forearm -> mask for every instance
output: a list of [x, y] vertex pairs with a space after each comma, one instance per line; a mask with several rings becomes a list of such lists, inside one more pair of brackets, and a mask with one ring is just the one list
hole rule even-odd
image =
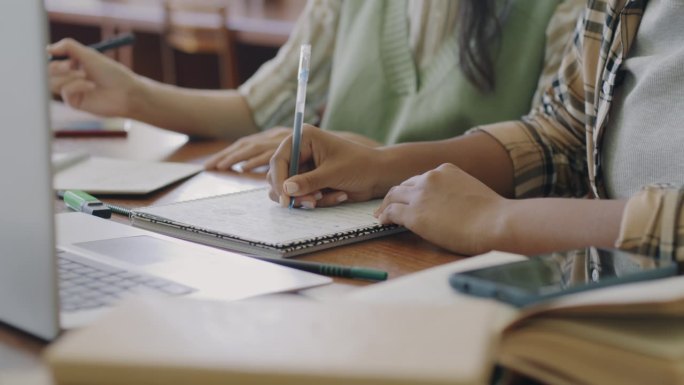
[[499, 194], [505, 197], [513, 197], [513, 167], [508, 153], [500, 143], [488, 134], [481, 132], [476, 132], [472, 134], [441, 141], [412, 143], [390, 146], [379, 149], [381, 159], [380, 164], [383, 170], [378, 190], [386, 190], [412, 176], [420, 174], [435, 168], [444, 163], [452, 163], [484, 183]]
[[506, 200], [497, 216], [491, 233], [494, 237], [490, 245], [494, 249], [531, 255], [547, 252], [594, 246], [609, 248], [614, 247], [618, 237], [623, 213], [627, 200], [604, 200], [557, 198], [538, 198], [521, 200]]
[[357, 143], [365, 145], [371, 147], [380, 147], [382, 144], [366, 136], [357, 133], [346, 131], [329, 131], [338, 136]]
[[145, 122], [152, 125], [198, 137], [218, 137], [232, 140], [258, 132], [258, 128], [252, 117], [251, 110], [242, 96], [236, 90], [199, 90], [185, 89], [160, 83], [145, 79], [141, 79], [131, 92], [129, 113], [128, 117]]

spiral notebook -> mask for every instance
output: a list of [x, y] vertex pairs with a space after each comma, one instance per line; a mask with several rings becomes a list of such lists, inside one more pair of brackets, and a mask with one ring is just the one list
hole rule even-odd
[[379, 224], [372, 214], [379, 205], [380, 200], [357, 203], [349, 203], [327, 208], [317, 208], [313, 210], [284, 208], [268, 199], [268, 189], [251, 190], [178, 203], [134, 209], [131, 216], [132, 225], [168, 235], [200, 243], [258, 256], [288, 257], [387, 235], [405, 230], [401, 226]]

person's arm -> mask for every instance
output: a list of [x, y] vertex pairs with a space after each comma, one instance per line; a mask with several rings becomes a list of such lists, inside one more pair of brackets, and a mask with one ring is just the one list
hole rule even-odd
[[500, 225], [496, 240], [487, 248], [531, 255], [549, 252], [594, 246], [606, 248], [615, 248], [620, 230], [620, 225], [627, 200], [604, 200], [561, 198], [532, 198], [534, 199], [510, 200], [500, 212]]
[[[103, 116], [120, 116], [133, 118], [161, 127], [195, 136], [208, 137], [221, 137], [234, 140], [256, 133], [253, 143], [261, 142], [258, 131], [278, 125], [290, 124], [293, 116], [299, 46], [304, 42], [312, 44], [315, 48], [312, 58], [312, 80], [309, 85], [308, 119], [314, 119], [321, 103], [325, 103], [330, 69], [330, 60], [334, 46], [337, 19], [340, 7], [340, 0], [309, 1], [299, 18], [291, 35], [276, 57], [263, 65], [250, 79], [237, 90], [193, 90], [162, 84], [136, 75], [122, 65], [70, 39], [66, 39], [48, 47], [49, 54], [70, 56], [70, 60], [50, 63], [50, 82], [53, 93], [61, 95], [65, 102], [74, 107]], [[250, 156], [265, 158], [261, 151]]]
[[164, 128], [195, 136], [235, 138], [257, 132], [257, 128], [252, 118], [252, 112], [242, 96], [236, 91], [189, 90], [162, 84], [135, 74], [126, 67], [87, 47], [71, 39], [65, 39], [47, 48], [51, 55], [67, 55], [69, 60], [49, 63], [50, 85], [52, 92], [61, 95], [64, 101], [70, 106], [103, 116], [118, 116], [132, 118]]
[[[339, 151], [315, 130], [307, 134], [315, 137], [306, 144], [300, 162], [313, 161], [314, 171], [286, 179], [287, 151], [278, 152], [272, 161], [271, 185], [273, 198], [296, 196], [298, 201], [316, 205], [333, 204], [340, 201], [340, 195], [353, 200], [379, 196], [408, 176], [419, 174], [390, 189], [376, 214], [382, 222], [401, 224], [429, 240], [456, 252], [470, 254], [501, 248], [505, 250], [529, 252], [590, 244], [606, 245], [615, 241], [624, 202], [566, 200], [532, 200], [522, 203], [505, 197], [584, 196], [588, 190], [584, 136], [584, 112], [564, 103], [584, 104], [571, 97], [583, 94], [583, 78], [572, 67], [581, 63], [580, 48], [566, 57], [562, 83], [547, 93], [544, 107], [519, 122], [506, 122], [479, 128], [479, 132], [446, 141], [400, 145], [378, 150], [375, 154], [367, 150], [355, 152], [350, 149]], [[568, 215], [568, 221], [578, 227], [568, 229], [559, 215]], [[596, 226], [583, 226], [577, 222], [595, 220]], [[345, 161], [352, 166], [343, 167], [345, 153], [351, 156]], [[333, 189], [318, 199], [315, 194]], [[289, 150], [289, 146], [285, 141], [280, 149]], [[367, 165], [363, 167], [356, 159], [365, 160]]]
[[160, 83], [146, 79], [140, 79], [130, 94], [130, 104], [128, 117], [148, 123], [152, 125], [198, 137], [223, 138], [233, 140], [259, 132], [259, 128], [254, 121], [251, 109], [242, 95], [237, 90], [200, 90], [186, 89]]
[[558, 198], [506, 199], [476, 178], [452, 164], [444, 164], [432, 170], [410, 178], [389, 190], [382, 203], [375, 213], [381, 223], [402, 225], [424, 238], [453, 252], [470, 255], [483, 253], [494, 249], [531, 255], [546, 252], [583, 247], [590, 245], [612, 247], [617, 237], [625, 201], [597, 200], [569, 198]]
[[[510, 160], [504, 148], [487, 133], [476, 133], [444, 141], [411, 143], [382, 147], [367, 146], [309, 125], [303, 126], [300, 160], [303, 169], [311, 170], [289, 178], [288, 174], [291, 152], [291, 135], [283, 140], [270, 162], [269, 181], [272, 187], [271, 198], [284, 203], [293, 195], [299, 202], [308, 201], [317, 206], [335, 205], [345, 200], [360, 201], [384, 196], [390, 188], [410, 177], [434, 168], [443, 163], [454, 163], [475, 176], [504, 196], [512, 195], [513, 186]], [[318, 193], [322, 193], [318, 199], [313, 199]], [[285, 182], [291, 188], [285, 189]]]
[[313, 1], [308, 2], [286, 44], [282, 46], [276, 57], [266, 63], [238, 89], [251, 110], [255, 123], [263, 130], [257, 134], [242, 137], [213, 156], [205, 164], [206, 169], [228, 170], [239, 163], [239, 170], [250, 171], [262, 165], [266, 165], [282, 140], [290, 134], [293, 122], [297, 85], [297, 76], [300, 48], [302, 44], [310, 44], [312, 52], [304, 121], [312, 122], [321, 120], [322, 107], [326, 102], [330, 84], [331, 66], [336, 45], [337, 27], [342, 5], [341, 0]]

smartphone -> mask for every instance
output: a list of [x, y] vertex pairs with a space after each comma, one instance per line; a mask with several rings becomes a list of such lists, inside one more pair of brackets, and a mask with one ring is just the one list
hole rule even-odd
[[474, 270], [452, 274], [449, 279], [450, 285], [457, 291], [477, 296], [493, 298], [519, 307], [523, 307], [560, 296], [608, 286], [674, 276], [678, 273], [677, 264], [671, 260], [663, 260], [612, 249], [591, 248], [559, 252], [531, 257], [526, 260]]

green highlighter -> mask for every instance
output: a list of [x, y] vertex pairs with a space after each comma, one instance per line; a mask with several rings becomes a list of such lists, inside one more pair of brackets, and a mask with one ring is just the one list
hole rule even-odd
[[71, 209], [106, 219], [110, 218], [112, 213], [110, 208], [96, 198], [80, 190], [66, 190], [63, 194], [63, 199], [66, 205]]

